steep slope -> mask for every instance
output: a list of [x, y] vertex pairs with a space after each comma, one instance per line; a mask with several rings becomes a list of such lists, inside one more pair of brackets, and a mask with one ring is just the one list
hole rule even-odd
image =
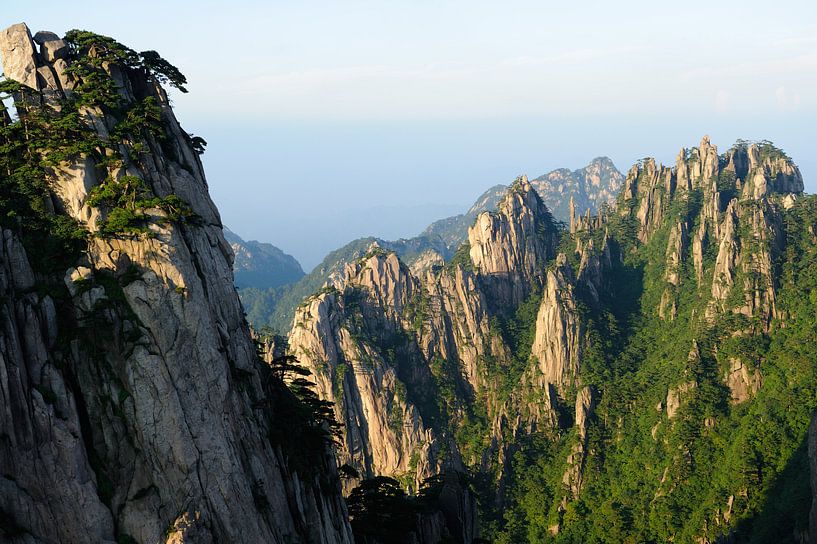
[[[514, 469], [514, 495], [506, 511], [504, 540], [543, 539], [570, 542], [578, 538], [602, 541], [714, 541], [726, 534], [737, 540], [798, 541], [807, 521], [803, 488], [786, 467], [802, 463], [800, 449], [813, 403], [809, 392], [817, 385], [813, 370], [802, 366], [814, 356], [800, 349], [790, 357], [781, 357], [780, 348], [795, 336], [813, 334], [813, 324], [803, 329], [794, 301], [813, 279], [786, 280], [787, 274], [808, 265], [791, 252], [814, 256], [814, 235], [802, 238], [801, 214], [813, 215], [814, 199], [797, 199], [803, 187], [798, 170], [784, 154], [769, 144], [739, 144], [721, 156], [705, 137], [699, 147], [682, 151], [674, 169], [647, 160], [629, 171], [617, 212], [605, 217], [576, 219], [571, 237], [563, 243], [567, 258], [581, 268], [585, 259], [572, 250], [590, 244], [618, 247], [609, 261], [602, 250], [596, 276], [604, 287], [589, 288], [578, 279], [555, 282], [560, 297], [545, 296], [542, 304], [554, 307], [548, 312], [540, 311], [533, 353], [543, 366], [542, 372], [569, 399], [578, 390], [574, 423], [577, 433], [567, 433], [555, 445], [538, 443], [535, 436], [525, 441]], [[782, 321], [779, 303], [788, 298], [792, 314]], [[779, 398], [791, 398], [783, 409]]]
[[234, 266], [235, 283], [238, 288], [251, 288], [264, 289], [275, 288], [294, 283], [301, 279], [305, 274], [297, 260], [271, 244], [244, 240], [225, 227], [224, 232], [225, 238], [231, 246], [235, 257]]
[[336, 470], [315, 421], [294, 417], [303, 407], [258, 358], [233, 285], [232, 252], [223, 235], [219, 215], [209, 196], [197, 150], [202, 147], [179, 127], [160, 82], [183, 88], [184, 76], [153, 52], [135, 53], [109, 38], [72, 30], [63, 40], [50, 33], [38, 32], [33, 41], [26, 26], [19, 23], [0, 33], [0, 50], [7, 79], [2, 92], [12, 91], [19, 121], [1, 112], [3, 237], [0, 281], [3, 321], [0, 344], [0, 536], [8, 542], [216, 542], [221, 541], [352, 542]]
[[239, 289], [239, 295], [246, 310], [249, 322], [257, 329], [269, 327], [278, 333], [284, 334], [291, 327], [296, 307], [312, 294], [326, 286], [339, 285], [343, 280], [347, 265], [354, 262], [366, 254], [373, 244], [395, 251], [406, 259], [424, 266], [443, 261], [442, 255], [446, 250], [440, 241], [423, 237], [399, 240], [390, 242], [371, 237], [358, 239], [328, 254], [316, 268], [295, 283], [281, 288], [263, 290], [250, 288]]
[[427, 227], [421, 235], [439, 237], [447, 248], [456, 249], [467, 237], [468, 228], [473, 225], [474, 221], [479, 214], [485, 211], [495, 211], [508, 189], [508, 186], [499, 184], [492, 187], [479, 196], [466, 213], [446, 218], [436, 221]]
[[393, 254], [377, 248], [350, 269], [345, 281], [307, 301], [298, 311], [289, 346], [321, 378], [320, 395], [333, 399], [347, 432], [339, 456], [366, 475], [387, 474], [415, 481], [433, 471], [466, 471], [479, 498], [482, 534], [501, 542], [649, 541], [712, 542], [729, 535], [739, 541], [798, 540], [808, 530], [809, 480], [796, 476], [808, 467], [805, 439], [817, 389], [814, 347], [817, 268], [817, 200], [802, 195], [803, 181], [791, 159], [767, 142], [740, 142], [722, 155], [705, 137], [698, 147], [682, 151], [672, 169], [646, 159], [628, 171], [616, 208], [572, 217], [569, 231], [560, 231], [531, 183], [520, 179], [494, 212], [480, 214], [469, 232], [469, 239], [448, 263], [414, 273]]

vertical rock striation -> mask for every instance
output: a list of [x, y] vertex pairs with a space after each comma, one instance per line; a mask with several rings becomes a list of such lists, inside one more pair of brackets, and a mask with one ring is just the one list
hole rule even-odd
[[[128, 142], [112, 144], [127, 160], [102, 162], [90, 153], [51, 169], [48, 181], [55, 207], [89, 230], [88, 248], [65, 275], [64, 292], [57, 300], [37, 293], [35, 285], [48, 279], [30, 269], [23, 249], [13, 233], [5, 231], [2, 276], [4, 327], [1, 339], [0, 386], [3, 410], [0, 447], [0, 510], [21, 542], [98, 542], [133, 539], [138, 542], [270, 541], [275, 542], [352, 542], [332, 456], [317, 451], [312, 469], [295, 469], [283, 443], [272, 441], [277, 424], [265, 365], [258, 360], [232, 281], [232, 252], [223, 235], [219, 214], [209, 197], [202, 167], [189, 136], [180, 127], [158, 82], [147, 72], [107, 62], [102, 67], [115, 84], [124, 108], [141, 105], [148, 99], [159, 105], [161, 133], [131, 134]], [[7, 76], [27, 86], [26, 93], [43, 97], [42, 108], [54, 107], [82, 82], [66, 70], [78, 55], [49, 33], [38, 33], [39, 52], [25, 25], [16, 25], [0, 34], [0, 51]], [[191, 220], [183, 222], [161, 207], [144, 209], [146, 225], [143, 231], [114, 234], [101, 230], [113, 211], [91, 205], [88, 197], [95, 186], [137, 178], [143, 182], [145, 194], [157, 202], [172, 195], [189, 207]], [[102, 141], [110, 142], [121, 120], [102, 107], [83, 109], [89, 126]]]
[[493, 298], [507, 305], [517, 305], [528, 295], [532, 286], [541, 283], [545, 264], [553, 256], [556, 243], [556, 230], [551, 215], [525, 176], [514, 183], [500, 204], [498, 213], [484, 212], [478, 216], [475, 225], [469, 229], [470, 256], [474, 266], [484, 278]]

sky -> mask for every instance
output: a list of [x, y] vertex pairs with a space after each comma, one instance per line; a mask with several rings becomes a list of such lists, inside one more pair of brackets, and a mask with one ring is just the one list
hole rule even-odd
[[176, 115], [186, 129], [209, 142], [204, 158], [211, 193], [226, 225], [245, 238], [271, 242], [297, 257], [308, 272], [329, 251], [361, 235], [391, 238], [416, 235], [432, 220], [463, 211], [486, 189], [525, 173], [533, 178], [558, 167], [580, 168], [596, 156], [607, 155], [624, 171], [645, 155], [672, 165], [679, 148], [695, 146], [706, 133], [724, 151], [737, 139], [770, 139], [788, 153], [801, 168], [808, 192], [817, 192], [817, 1], [649, 1], [551, 1], [407, 0], [278, 1], [142, 0], [137, 7], [106, 1], [3, 0], [5, 24], [25, 21], [33, 31], [81, 28], [112, 36], [136, 50], [155, 49], [188, 76], [190, 94], [172, 93]]

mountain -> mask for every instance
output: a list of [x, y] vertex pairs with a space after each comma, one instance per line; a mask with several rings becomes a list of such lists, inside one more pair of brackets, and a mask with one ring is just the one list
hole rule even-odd
[[480, 196], [466, 213], [442, 219], [434, 222], [423, 231], [422, 235], [440, 238], [447, 248], [456, 249], [467, 237], [467, 230], [472, 225], [478, 214], [484, 211], [494, 211], [509, 187], [500, 184], [492, 187]]
[[[0, 32], [0, 53], [6, 78], [0, 85], [0, 102], [14, 100], [14, 114], [0, 108], [0, 540], [7, 542], [282, 542], [427, 544], [441, 542], [814, 542], [817, 526], [817, 196], [803, 194], [803, 179], [792, 159], [770, 142], [738, 142], [721, 154], [706, 136], [697, 147], [681, 150], [670, 168], [646, 158], [628, 170], [614, 205], [582, 213], [581, 174], [558, 171], [546, 180], [519, 178], [493, 203], [489, 192], [454, 252], [439, 236], [389, 242], [367, 239], [329, 257], [312, 281], [317, 290], [296, 308], [285, 358], [278, 338], [253, 338], [233, 283], [233, 253], [208, 190], [202, 164], [203, 141], [181, 130], [162, 85], [184, 88], [184, 75], [153, 51], [138, 53], [108, 37], [72, 30], [63, 38], [18, 24]], [[542, 185], [569, 197], [567, 222], [549, 210]], [[602, 166], [587, 174], [591, 186]]]
[[[530, 183], [556, 219], [567, 223], [570, 219], [570, 202], [573, 200], [576, 213], [583, 214], [588, 211], [595, 214], [603, 204], [613, 204], [625, 179], [608, 157], [598, 157], [583, 168], [573, 171], [566, 169], [558, 169], [534, 179]], [[481, 195], [467, 213], [443, 219], [432, 223], [422, 234], [428, 236], [439, 236], [452, 252], [467, 239], [468, 229], [479, 214], [485, 211], [495, 211], [508, 189], [506, 185], [496, 185]]]
[[0, 85], [2, 99], [14, 98], [16, 119], [0, 106], [0, 314], [0, 540], [13, 543], [64, 542], [301, 542], [352, 543], [353, 536], [321, 408], [302, 388], [291, 389], [257, 353], [233, 284], [233, 253], [224, 236], [218, 212], [210, 198], [200, 158], [204, 141], [183, 131], [173, 113], [162, 84], [184, 89], [184, 75], [153, 51], [138, 53], [109, 38], [84, 31], [70, 31], [63, 39], [46, 31], [32, 36], [22, 23], [0, 32], [0, 53], [6, 78]]
[[532, 180], [531, 184], [543, 200], [553, 215], [562, 222], [570, 222], [570, 203], [573, 202], [574, 212], [582, 215], [588, 211], [595, 213], [605, 204], [613, 204], [624, 182], [624, 177], [616, 168], [610, 159], [606, 157], [599, 157], [592, 160], [588, 165], [581, 169], [573, 171], [565, 169], [558, 169]]
[[[706, 136], [697, 147], [681, 150], [672, 168], [645, 158], [629, 170], [614, 207], [599, 207], [599, 214], [573, 214], [568, 227], [555, 220], [531, 180], [518, 179], [493, 211], [480, 213], [468, 230], [468, 242], [445, 263], [414, 271], [395, 252], [375, 246], [345, 268], [341, 281], [309, 297], [298, 309], [288, 338], [290, 351], [313, 373], [319, 397], [332, 401], [343, 431], [337, 456], [363, 478], [389, 475], [411, 490], [434, 474], [467, 473], [473, 499], [461, 501], [462, 532], [498, 542], [803, 542], [808, 538], [812, 495], [807, 473], [817, 474], [817, 366], [817, 197], [803, 194], [803, 178], [791, 159], [769, 142], [739, 142], [721, 155]], [[546, 180], [550, 187], [564, 186], [577, 203], [580, 194], [558, 173]]]
[[300, 265], [296, 259], [273, 245], [256, 241], [245, 241], [236, 234], [225, 228], [224, 233], [225, 238], [232, 247], [235, 258], [233, 266], [236, 286], [240, 288], [251, 287], [262, 289], [276, 288], [293, 283], [299, 280], [305, 275]]
[[[365, 254], [373, 244], [398, 254], [405, 263], [416, 269], [426, 268], [450, 258], [467, 238], [468, 229], [482, 212], [495, 210], [508, 190], [507, 185], [496, 185], [481, 194], [466, 213], [436, 221], [430, 225], [417, 237], [390, 241], [372, 237], [357, 239], [331, 253], [309, 274], [296, 283], [281, 289], [240, 289], [241, 300], [247, 310], [247, 318], [255, 328], [270, 327], [277, 331], [285, 331], [291, 326], [296, 307], [308, 296], [324, 286], [337, 284], [342, 278], [345, 265], [353, 262]], [[599, 157], [582, 169], [573, 171], [562, 169], [553, 171], [532, 181], [532, 185], [548, 207], [558, 211], [553, 213], [557, 220], [567, 223], [570, 219], [570, 205], [573, 201], [574, 213], [596, 212], [603, 204], [611, 204], [623, 184], [623, 178], [609, 158]]]

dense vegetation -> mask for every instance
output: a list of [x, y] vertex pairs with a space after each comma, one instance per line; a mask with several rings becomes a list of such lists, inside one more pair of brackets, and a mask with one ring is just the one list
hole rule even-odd
[[[442, 534], [439, 544], [452, 544], [463, 541], [458, 526], [452, 526], [451, 519], [457, 516], [450, 509], [450, 495], [456, 489], [462, 489], [465, 484], [462, 480], [462, 475], [452, 474], [447, 476], [437, 475], [425, 480], [416, 494], [408, 495], [397, 480], [383, 476], [365, 480], [351, 492], [347, 500], [351, 522], [356, 544], [411, 544], [418, 541], [427, 541], [430, 527], [438, 528]], [[449, 495], [448, 500], [443, 499], [443, 495]]]
[[[511, 474], [509, 502], [493, 536], [500, 542], [692, 542], [704, 533], [711, 539], [727, 535], [744, 542], [792, 542], [806, 532], [811, 498], [805, 440], [811, 413], [817, 404], [817, 273], [817, 198], [809, 195], [785, 213], [785, 252], [778, 261], [778, 318], [766, 331], [759, 322], [728, 312], [711, 321], [700, 318], [705, 314], [711, 280], [699, 287], [691, 263], [685, 263], [678, 289], [678, 314], [675, 320], [658, 320], [655, 312], [666, 284], [662, 281], [670, 220], [643, 246], [634, 242], [625, 223], [614, 225], [623, 258], [610, 281], [603, 312], [584, 314], [591, 326], [589, 344], [603, 346], [586, 354], [581, 374], [600, 396], [589, 432], [583, 490], [571, 499], [562, 481], [572, 436], [568, 433], [556, 439], [542, 434], [527, 435], [516, 443]], [[759, 366], [763, 384], [752, 399], [736, 404], [723, 380], [735, 358], [747, 365], [750, 376]], [[669, 216], [698, 220], [696, 197], [693, 193], [687, 201], [674, 203]], [[672, 419], [666, 415], [668, 391], [692, 383]], [[644, 292], [635, 297], [638, 307], [627, 309], [615, 302], [631, 298], [638, 277]], [[707, 253], [704, 266], [711, 271], [715, 254]]]
[[[598, 290], [570, 278], [576, 311], [584, 326], [580, 334], [581, 354], [577, 381], [552, 396], [554, 424], [526, 425], [527, 412], [545, 403], [545, 391], [525, 381], [537, 364], [530, 353], [543, 291], [535, 279], [527, 297], [514, 307], [490, 299], [490, 288], [484, 291], [490, 317], [479, 369], [488, 385], [474, 389], [467, 384], [457, 361], [432, 353], [425, 362], [432, 376], [416, 383], [423, 369], [412, 347], [425, 340], [436, 302], [419, 293], [402, 308], [401, 352], [375, 331], [354, 325], [355, 340], [379, 352], [399, 376], [400, 394], [418, 407], [424, 422], [440, 435], [452, 437], [469, 472], [468, 481], [479, 502], [482, 536], [494, 542], [698, 542], [732, 538], [735, 542], [797, 542], [806, 533], [811, 502], [806, 435], [817, 396], [817, 197], [800, 195], [793, 202], [776, 193], [757, 201], [740, 188], [748, 166], [724, 169], [728, 156], [722, 155], [714, 184], [719, 196], [707, 195], [701, 183], [673, 199], [659, 186], [661, 219], [642, 232], [639, 197], [620, 201], [617, 210], [602, 206], [600, 225], [574, 233], [563, 231], [559, 247], [574, 275], [583, 261], [576, 245], [610, 252]], [[713, 285], [720, 244], [710, 230], [714, 220], [723, 228], [728, 203], [735, 210], [735, 257], [725, 298], [715, 300]], [[593, 397], [584, 434], [575, 426], [574, 398], [585, 385]], [[458, 268], [471, 269], [466, 243], [435, 274], [455, 274]], [[761, 160], [789, 160], [767, 141], [755, 146]], [[699, 270], [692, 254], [692, 235], [706, 225]], [[685, 246], [675, 265], [668, 254], [683, 223]], [[642, 162], [637, 182], [647, 183], [649, 161]], [[717, 203], [717, 218], [708, 218], [705, 206]], [[745, 154], [749, 144], [740, 141], [734, 149]], [[543, 264], [551, 271], [561, 266], [555, 261]], [[764, 302], [773, 289], [773, 307]], [[366, 322], [355, 313], [352, 325]], [[693, 165], [698, 156], [688, 152], [687, 159]], [[344, 292], [347, 313], [353, 306]], [[670, 265], [677, 280], [668, 281]], [[403, 376], [413, 372], [415, 383]]]
[[[98, 224], [98, 236], [136, 235], [148, 233], [147, 224], [153, 220], [177, 222], [192, 219], [193, 215], [188, 206], [173, 194], [158, 196], [151, 193], [138, 173], [142, 167], [141, 160], [154, 143], [164, 141], [165, 130], [162, 109], [149, 91], [128, 102], [108, 72], [113, 64], [123, 70], [140, 71], [147, 77], [171, 84], [183, 91], [184, 75], [153, 51], [138, 54], [110, 38], [83, 31], [72, 30], [65, 37], [70, 49], [70, 67], [66, 70], [76, 82], [74, 89], [63, 97], [46, 99], [41, 93], [10, 80], [0, 82], [0, 99], [7, 101], [13, 97], [16, 119], [0, 104], [0, 224], [18, 232], [27, 247], [36, 248], [31, 254], [38, 269], [44, 271], [62, 271], [73, 261], [84, 246], [87, 230], [65, 214], [55, 213], [49, 182], [60, 169], [77, 160], [88, 158], [95, 164], [97, 171], [120, 172], [106, 176], [89, 194], [87, 204], [101, 209], [104, 215]], [[89, 113], [110, 119], [112, 127], [107, 138], [102, 138], [89, 122]]]

